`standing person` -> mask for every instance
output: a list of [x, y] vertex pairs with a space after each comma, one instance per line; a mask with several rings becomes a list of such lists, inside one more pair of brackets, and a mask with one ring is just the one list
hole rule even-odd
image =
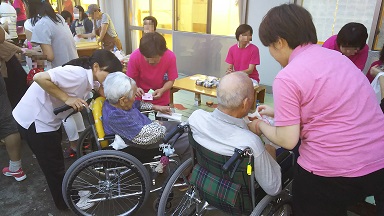
[[[18, 131], [17, 124], [15, 120], [12, 115], [12, 108], [10, 103], [8, 99], [5, 83], [0, 72], [0, 139], [4, 139], [6, 147], [10, 159], [9, 166], [2, 169], [2, 173], [6, 176], [14, 177], [18, 181], [23, 181], [26, 177], [23, 171], [21, 161], [21, 140], [20, 135]], [[0, 45], [4, 42], [5, 38], [5, 33], [4, 29], [0, 26]]]
[[27, 3], [28, 7], [29, 15], [32, 19], [31, 21], [33, 28], [33, 32], [31, 42], [35, 43], [40, 45], [43, 52], [43, 54], [47, 56], [47, 60], [52, 63], [52, 68], [60, 66], [73, 59], [77, 58], [78, 56], [74, 39], [73, 38], [71, 32], [62, 16], [58, 14], [56, 14], [51, 5], [45, 0], [29, 0]]
[[89, 34], [92, 33], [93, 28], [93, 24], [91, 20], [90, 21], [82, 6], [78, 5], [74, 7], [74, 20], [71, 26], [71, 31], [73, 35]]
[[17, 26], [24, 26], [24, 23], [27, 19], [26, 11], [25, 6], [22, 0], [15, 0], [13, 3], [13, 7], [14, 7], [17, 13]]
[[255, 66], [260, 64], [260, 58], [259, 51], [258, 47], [250, 43], [252, 39], [253, 31], [252, 27], [246, 24], [241, 24], [236, 30], [235, 34], [237, 39], [238, 43], [230, 47], [225, 61], [229, 64], [226, 73], [228, 74], [237, 71], [242, 71], [248, 74], [252, 80], [254, 84], [259, 84], [260, 80], [258, 71]]
[[167, 50], [166, 42], [163, 36], [156, 32], [144, 34], [140, 41], [139, 49], [136, 49], [130, 56], [127, 68], [127, 75], [135, 80], [138, 88], [136, 95], [137, 99], [141, 100], [141, 97], [151, 89], [155, 91], [152, 93], [154, 101], [150, 101], [156, 105], [161, 105], [165, 106], [170, 104], [170, 91], [178, 75], [176, 63], [176, 57], [174, 53], [168, 49]]
[[341, 52], [341, 53], [349, 58], [361, 71], [364, 69], [368, 56], [369, 47], [366, 43], [368, 36], [366, 27], [363, 24], [351, 22], [343, 26], [337, 35], [333, 35], [324, 42], [323, 47]]
[[[259, 32], [260, 39], [264, 46], [268, 46], [270, 54], [283, 68], [276, 77], [273, 84], [274, 101], [275, 109], [265, 106], [258, 106], [261, 115], [274, 116], [275, 126], [271, 126], [260, 120], [255, 120], [249, 124], [250, 129], [259, 135], [263, 133], [270, 141], [286, 149], [294, 149], [300, 137], [301, 143], [299, 150], [298, 164], [293, 184], [293, 206], [295, 215], [328, 216], [347, 216], [347, 207], [365, 199], [366, 196], [374, 195], [377, 207], [377, 215], [384, 215], [384, 132], [377, 128], [384, 128], [384, 116], [376, 100], [374, 92], [362, 73], [350, 60], [340, 53], [325, 49], [316, 45], [317, 41], [316, 31], [311, 15], [306, 9], [294, 4], [285, 4], [272, 8], [260, 23]], [[368, 112], [366, 107], [370, 108]]]
[[151, 16], [148, 16], [143, 18], [143, 23], [144, 33], [155, 32], [157, 27], [157, 19], [155, 17]]
[[113, 23], [109, 15], [105, 13], [102, 13], [98, 5], [94, 4], [90, 4], [88, 7], [88, 11], [87, 12], [94, 22], [93, 25], [94, 29], [92, 33], [88, 34], [78, 35], [79, 38], [87, 38], [92, 37], [99, 36], [98, 41], [98, 43], [102, 43], [103, 49], [105, 49], [110, 51], [113, 50], [115, 46], [118, 50], [122, 50], [122, 45], [120, 39], [119, 39]]
[[61, 121], [72, 111], [67, 111], [54, 116], [53, 112], [54, 108], [62, 106], [66, 104], [73, 107], [76, 110], [81, 110], [86, 103], [83, 98], [92, 90], [95, 81], [102, 83], [107, 75], [112, 72], [121, 71], [122, 67], [120, 62], [113, 53], [103, 50], [96, 50], [91, 57], [81, 58], [73, 60], [62, 66], [57, 67], [47, 71], [39, 73], [34, 76], [34, 81], [27, 91], [25, 95], [13, 111], [13, 115], [15, 119], [20, 126], [22, 133], [25, 134], [26, 140], [37, 160], [45, 176], [56, 206], [60, 210], [65, 210], [67, 207], [63, 198], [61, 188], [62, 182], [65, 172], [64, 160], [61, 145]]

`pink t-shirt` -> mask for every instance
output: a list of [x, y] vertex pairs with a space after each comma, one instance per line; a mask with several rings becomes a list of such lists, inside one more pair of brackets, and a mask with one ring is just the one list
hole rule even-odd
[[13, 4], [13, 6], [15, 9], [19, 8], [21, 13], [17, 14], [17, 21], [23, 21], [27, 19], [25, 6], [23, 2], [21, 1], [23, 0], [15, 0]]
[[[368, 56], [369, 46], [366, 44], [362, 50], [361, 50], [356, 54], [348, 57], [361, 71], [364, 69]], [[324, 42], [323, 47], [341, 52], [339, 47], [338, 46], [336, 41], [337, 39], [337, 35], [334, 35], [332, 36]]]
[[384, 116], [377, 102], [375, 94], [363, 73], [353, 65], [351, 61], [339, 52], [323, 48], [317, 45], [298, 46], [290, 56], [288, 65], [279, 72], [273, 83], [273, 91], [275, 111], [275, 126], [286, 126], [300, 124], [300, 137], [302, 142], [299, 149], [300, 155], [297, 162], [306, 170], [320, 176], [333, 177], [354, 177], [366, 175], [384, 167], [384, 134], [382, 128], [384, 128]]
[[[225, 61], [229, 64], [233, 64], [235, 72], [236, 71], [240, 71], [248, 69], [250, 64], [259, 65], [260, 63], [260, 58], [259, 51], [258, 47], [253, 44], [249, 44], [247, 47], [243, 48], [239, 48], [237, 44], [236, 44], [232, 46], [231, 46], [229, 50]], [[259, 74], [257, 70], [256, 69], [256, 65], [253, 71], [249, 76], [251, 78], [256, 80], [260, 83]]]
[[[132, 78], [136, 81], [138, 87], [142, 88], [146, 93], [151, 89], [156, 90], [162, 88], [166, 81], [175, 80], [178, 76], [176, 64], [176, 58], [175, 54], [171, 50], [167, 50], [161, 58], [159, 63], [155, 65], [151, 65], [147, 62], [142, 54], [141, 54], [139, 49], [136, 49], [131, 55], [127, 67], [127, 75]], [[161, 98], [151, 101], [153, 104], [160, 105], [168, 105], [170, 102], [170, 90], [165, 91]], [[141, 97], [136, 99], [141, 100]]]
[[370, 67], [368, 71], [367, 72], [366, 76], [370, 83], [372, 83], [372, 81], [373, 81], [375, 77], [373, 77], [370, 73], [370, 71], [373, 66], [381, 65], [384, 63], [380, 60], [376, 60], [378, 61], [373, 62]]

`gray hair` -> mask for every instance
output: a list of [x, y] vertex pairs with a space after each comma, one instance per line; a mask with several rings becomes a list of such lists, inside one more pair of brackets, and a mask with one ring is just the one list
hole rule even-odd
[[250, 98], [253, 93], [253, 85], [251, 80], [246, 73], [242, 72], [234, 72], [227, 75], [222, 78], [217, 89], [217, 99], [219, 105], [226, 109], [235, 109], [241, 106], [245, 98]]
[[115, 72], [107, 75], [106, 79], [103, 83], [104, 89], [104, 93], [106, 97], [107, 100], [112, 104], [116, 104], [121, 97], [126, 96], [130, 99], [135, 96], [135, 92], [133, 92], [135, 85], [136, 87], [136, 82], [125, 74], [121, 72]]

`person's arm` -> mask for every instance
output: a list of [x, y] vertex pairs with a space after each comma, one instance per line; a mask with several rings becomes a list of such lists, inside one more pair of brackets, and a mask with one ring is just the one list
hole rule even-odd
[[153, 98], [156, 99], [160, 98], [162, 96], [164, 92], [171, 89], [174, 83], [174, 80], [170, 80], [166, 82], [165, 82], [162, 88], [158, 89], [155, 90], [152, 95], [153, 95]]
[[254, 64], [249, 64], [249, 65], [248, 69], [244, 70], [241, 70], [244, 72], [248, 74], [248, 75], [252, 73], [256, 65]]
[[281, 177], [281, 169], [278, 163], [273, 159], [269, 153], [265, 150], [261, 154], [257, 155], [254, 156], [254, 174], [256, 179], [258, 183], [266, 193], [273, 196], [278, 194], [281, 190], [282, 186]]
[[233, 50], [232, 52], [232, 47], [230, 47], [228, 51], [227, 56], [225, 60], [225, 61], [228, 65], [226, 72], [226, 74], [228, 74], [234, 72], [234, 63], [232, 54]]
[[258, 135], [264, 134], [271, 142], [284, 148], [289, 150], [293, 149], [296, 145], [299, 139], [300, 133], [300, 125], [298, 124], [287, 126], [272, 126], [260, 120], [254, 120], [256, 121], [252, 121], [249, 125], [249, 129], [253, 132]]
[[43, 54], [47, 56], [47, 60], [51, 62], [53, 61], [55, 56], [54, 55], [53, 50], [51, 45], [47, 44], [40, 44]]
[[101, 43], [102, 42], [104, 38], [106, 33], [107, 33], [107, 31], [109, 24], [107, 23], [102, 23], [101, 27], [100, 34], [98, 41], [98, 43]]
[[226, 74], [228, 74], [234, 72], [234, 68], [233, 64], [228, 64], [227, 71], [226, 69]]
[[381, 99], [383, 99], [384, 97], [384, 76], [380, 76], [379, 79], [379, 83], [381, 91]]
[[48, 72], [41, 72], [36, 74], [33, 78], [34, 81], [49, 94], [54, 97], [60, 100], [74, 109], [78, 111], [82, 110], [84, 105], [87, 105], [86, 101], [80, 98], [71, 97], [65, 92], [52, 82], [51, 77]]
[[[140, 54], [134, 51], [131, 55], [129, 62], [128, 60], [126, 75], [133, 79], [137, 82], [137, 78], [138, 78], [140, 72], [139, 69], [139, 64], [138, 59]], [[139, 87], [141, 86], [137, 86], [137, 91], [135, 95], [137, 97], [142, 97], [144, 94], [144, 92], [142, 88]]]
[[0, 43], [3, 43], [5, 40], [5, 31], [0, 25]]

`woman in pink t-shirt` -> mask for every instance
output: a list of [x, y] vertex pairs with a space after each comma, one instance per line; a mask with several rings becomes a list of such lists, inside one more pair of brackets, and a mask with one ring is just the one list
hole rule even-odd
[[130, 56], [127, 68], [127, 75], [136, 81], [138, 88], [136, 96], [139, 101], [144, 94], [147, 93], [152, 89], [152, 93], [153, 99], [152, 103], [156, 105], [169, 105], [170, 101], [170, 91], [178, 74], [176, 64], [176, 57], [174, 53], [167, 49], [165, 40], [163, 36], [157, 32], [145, 33], [140, 42], [139, 49], [135, 50]]
[[337, 35], [332, 36], [324, 42], [323, 47], [341, 52], [341, 53], [349, 58], [361, 71], [364, 69], [368, 56], [369, 47], [366, 43], [368, 36], [366, 27], [363, 24], [351, 22], [343, 26]]
[[283, 68], [277, 75], [273, 84], [274, 109], [267, 106], [258, 106], [259, 114], [274, 117], [275, 127], [261, 120], [254, 120], [247, 126], [258, 135], [263, 134], [272, 142], [287, 149], [293, 149], [300, 138], [298, 164], [293, 183], [293, 208], [296, 216], [334, 216], [347, 215], [347, 207], [353, 205], [367, 197], [374, 195], [377, 207], [377, 215], [384, 215], [384, 133], [377, 128], [384, 128], [384, 116], [377, 102], [376, 96], [363, 74], [350, 60], [340, 53], [325, 49], [317, 45], [316, 30], [309, 12], [304, 8], [294, 4], [284, 4], [273, 8], [269, 11], [262, 21], [259, 28], [259, 37], [264, 46], [268, 46], [270, 54]]
[[248, 74], [250, 78], [260, 83], [259, 74], [256, 69], [256, 65], [260, 65], [260, 58], [259, 51], [258, 47], [250, 43], [251, 39], [252, 41], [253, 30], [251, 26], [246, 24], [242, 24], [237, 28], [235, 33], [238, 43], [230, 47], [225, 61], [229, 64], [226, 73], [231, 73], [235, 71], [242, 71]]

